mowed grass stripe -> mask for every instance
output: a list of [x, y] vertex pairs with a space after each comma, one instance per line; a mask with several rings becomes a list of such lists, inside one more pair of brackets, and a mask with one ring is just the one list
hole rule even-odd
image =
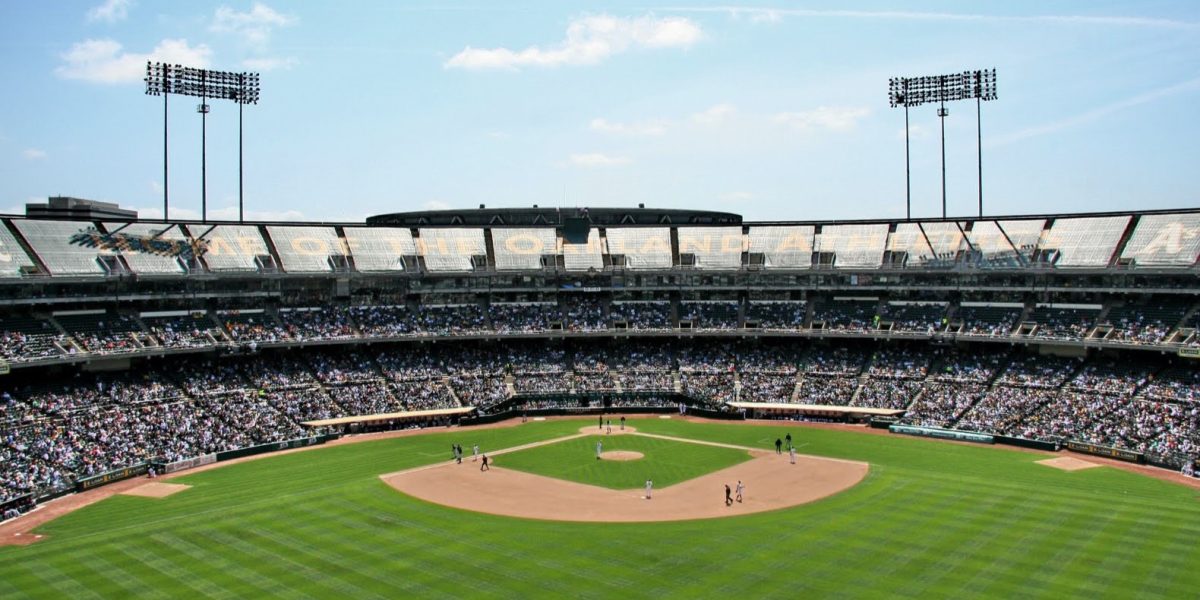
[[[188, 564], [187, 559], [171, 548], [153, 539], [151, 544], [134, 546], [126, 544], [113, 547], [124, 563], [140, 566], [139, 582], [168, 598], [180, 598], [184, 596], [209, 599], [228, 598], [217, 582], [221, 576], [220, 572], [205, 570], [203, 565]], [[179, 574], [191, 575], [180, 578]]]

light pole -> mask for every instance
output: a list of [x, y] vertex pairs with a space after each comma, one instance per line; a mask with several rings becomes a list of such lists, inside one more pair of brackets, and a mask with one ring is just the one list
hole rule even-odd
[[913, 77], [897, 77], [889, 79], [889, 102], [891, 107], [903, 106], [905, 110], [906, 184], [908, 191], [906, 198], [906, 213], [911, 220], [911, 192], [909, 160], [909, 131], [908, 108], [935, 102], [939, 104], [937, 114], [941, 122], [942, 187], [942, 217], [947, 218], [946, 166], [945, 159], [945, 118], [950, 113], [945, 107], [946, 102], [968, 99], [977, 99], [977, 128], [979, 193], [978, 198], [979, 217], [983, 212], [981, 121], [981, 101], [991, 101], [997, 99], [996, 69], [985, 69], [945, 75]]
[[216, 71], [163, 63], [147, 62], [145, 82], [145, 94], [153, 96], [164, 96], [163, 130], [164, 148], [164, 179], [163, 183], [164, 221], [168, 218], [169, 202], [168, 181], [168, 142], [167, 97], [171, 94], [199, 97], [201, 102], [197, 109], [202, 118], [202, 220], [207, 221], [206, 180], [206, 118], [210, 110], [207, 99], [230, 99], [239, 105], [238, 135], [239, 155], [239, 222], [244, 221], [243, 172], [243, 141], [242, 104], [257, 104], [261, 90], [259, 73]]

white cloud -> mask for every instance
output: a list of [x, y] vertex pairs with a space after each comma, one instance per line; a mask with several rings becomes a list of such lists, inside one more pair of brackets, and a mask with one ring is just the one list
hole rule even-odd
[[282, 14], [266, 5], [255, 2], [249, 11], [239, 12], [227, 6], [219, 6], [216, 11], [209, 31], [217, 33], [229, 33], [239, 36], [249, 45], [261, 48], [266, 46], [273, 31], [277, 28], [290, 26], [296, 22], [296, 18], [290, 15]]
[[298, 62], [295, 58], [289, 57], [285, 58], [269, 57], [248, 58], [241, 62], [242, 67], [253, 71], [266, 72], [277, 70], [287, 70], [295, 66]]
[[191, 67], [204, 68], [209, 66], [212, 51], [206, 44], [200, 44], [192, 48], [185, 39], [164, 39], [150, 53], [135, 53], [123, 52], [121, 43], [109, 39], [88, 40], [74, 44], [69, 51], [60, 56], [65, 63], [56, 68], [55, 72], [59, 77], [96, 83], [113, 84], [139, 82], [143, 79], [147, 62], [152, 61], [186, 65]]
[[779, 113], [773, 117], [773, 121], [799, 130], [820, 129], [835, 131], [847, 131], [853, 129], [859, 121], [870, 114], [870, 110], [862, 107], [833, 107], [821, 106], [808, 111]]
[[737, 110], [733, 105], [724, 103], [715, 105], [701, 112], [692, 115], [692, 120], [697, 123], [707, 125], [712, 125], [721, 123], [736, 114]]
[[589, 127], [594, 131], [609, 134], [635, 136], [654, 136], [663, 135], [667, 130], [666, 122], [659, 120], [653, 120], [640, 122], [624, 123], [611, 122], [601, 118], [596, 118], [590, 122]]
[[47, 154], [44, 150], [32, 148], [22, 150], [22, 155], [25, 159], [30, 160], [39, 160], [47, 158]]
[[612, 56], [634, 48], [688, 48], [699, 41], [703, 35], [700, 26], [690, 19], [679, 17], [656, 18], [649, 16], [626, 18], [599, 15], [577, 18], [568, 25], [566, 39], [552, 47], [530, 46], [519, 51], [501, 47], [489, 49], [467, 47], [444, 63], [445, 68], [482, 69], [504, 69], [515, 70], [521, 67], [552, 67], [596, 64]]
[[588, 153], [584, 154], [572, 154], [569, 159], [570, 164], [578, 167], [587, 168], [597, 168], [618, 166], [628, 164], [632, 161], [626, 157], [616, 157], [610, 156], [600, 153]]
[[102, 21], [110, 23], [121, 21], [127, 18], [129, 9], [133, 4], [132, 0], [106, 0], [103, 4], [91, 8], [87, 13], [87, 21]]

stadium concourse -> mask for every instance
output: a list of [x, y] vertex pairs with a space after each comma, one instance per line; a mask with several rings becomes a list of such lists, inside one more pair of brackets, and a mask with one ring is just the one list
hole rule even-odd
[[736, 214], [650, 209], [487, 209], [383, 215], [358, 224], [215, 224], [3, 218], [0, 222], [0, 439], [0, 511], [9, 519], [46, 499], [155, 469], [168, 470], [365, 431], [474, 423], [532, 414], [688, 411], [720, 418], [775, 418], [855, 421], [1058, 448], [1065, 444], [1190, 473], [1200, 455], [1200, 286], [1196, 285], [1200, 211], [851, 223], [743, 223]]

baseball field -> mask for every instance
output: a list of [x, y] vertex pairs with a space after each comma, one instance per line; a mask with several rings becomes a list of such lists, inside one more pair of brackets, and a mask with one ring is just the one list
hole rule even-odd
[[[503, 597], [1088, 597], [1195, 597], [1200, 587], [1200, 491], [1106, 466], [1072, 471], [1042, 465], [1045, 454], [910, 438], [801, 427], [630, 419], [640, 436], [604, 439], [606, 450], [640, 453], [638, 460], [597, 466], [593, 437], [580, 437], [584, 420], [557, 420], [490, 429], [454, 429], [274, 456], [172, 478], [169, 483], [191, 486], [161, 498], [117, 495], [49, 522], [35, 532], [45, 537], [31, 545], [0, 547], [0, 597], [95, 598], [136, 597], [290, 598]], [[754, 463], [744, 451], [646, 437], [652, 435], [774, 452], [773, 441], [790, 433], [802, 455], [869, 464], [869, 471], [857, 484], [813, 502], [764, 512], [668, 522], [615, 523], [525, 519], [452, 508], [403, 494], [385, 480], [385, 474], [438, 469], [449, 462], [451, 444], [480, 445], [484, 452], [529, 447], [497, 455], [492, 474], [465, 463], [456, 473], [481, 478], [510, 471], [608, 490], [638, 488], [649, 472], [661, 470], [662, 495], [687, 485], [689, 478], [710, 477]], [[694, 497], [695, 504], [724, 506], [719, 489]], [[747, 482], [749, 503], [771, 474]], [[785, 469], [786, 457], [768, 456], [774, 468]]]

